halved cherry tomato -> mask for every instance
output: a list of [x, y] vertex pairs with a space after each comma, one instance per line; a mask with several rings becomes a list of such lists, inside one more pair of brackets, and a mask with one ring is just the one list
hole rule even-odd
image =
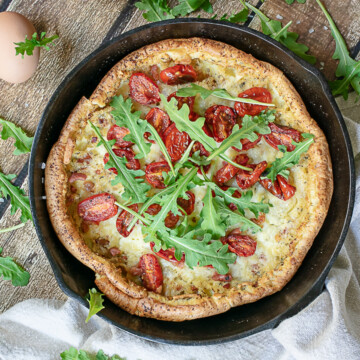
[[[228, 181], [234, 177], [240, 170], [240, 169], [229, 163], [224, 162], [224, 166], [218, 170], [215, 176], [215, 181], [220, 184], [226, 183]], [[248, 156], [245, 154], [240, 154], [235, 157], [235, 162], [240, 165], [246, 166], [249, 160]]]
[[232, 277], [230, 273], [226, 274], [220, 274], [216, 272], [215, 273], [212, 277], [213, 280], [217, 281], [226, 282], [230, 282], [232, 281]]
[[[156, 130], [160, 136], [161, 137], [162, 137], [166, 129], [171, 125], [171, 121], [170, 118], [166, 112], [156, 107], [151, 109], [148, 113], [145, 118]], [[144, 136], [147, 140], [151, 134], [150, 132], [145, 132]], [[153, 140], [149, 140], [150, 142], [154, 143], [154, 141]]]
[[140, 257], [139, 266], [141, 270], [141, 275], [144, 286], [149, 290], [160, 294], [162, 290], [163, 278], [162, 270], [158, 260], [154, 254], [146, 254]]
[[166, 161], [162, 161], [160, 162], [154, 162], [147, 165], [145, 171], [145, 175], [146, 179], [150, 185], [156, 188], [161, 189], [165, 188], [165, 184], [163, 182], [163, 178], [162, 173], [166, 171], [166, 173], [170, 171], [170, 167]]
[[204, 123], [204, 126], [202, 128], [205, 134], [208, 136], [213, 138], [214, 137], [213, 134], [212, 130], [210, 128], [207, 123]]
[[[200, 151], [200, 156], [202, 156], [206, 157], [210, 156], [210, 152], [207, 151], [203, 145], [199, 142], [195, 142], [190, 153], [190, 156], [192, 156], [195, 152]], [[208, 172], [211, 166], [211, 164], [210, 164], [203, 166], [203, 168], [206, 174]], [[202, 174], [200, 167], [199, 165], [199, 167], [198, 174]], [[196, 164], [195, 166], [197, 166]]]
[[191, 142], [189, 135], [185, 132], [181, 132], [176, 128], [175, 124], [171, 124], [166, 130], [164, 134], [164, 143], [172, 161], [178, 161], [182, 156]]
[[285, 178], [281, 175], [277, 175], [277, 180], [280, 186], [283, 196], [283, 198], [285, 201], [290, 199], [294, 195], [296, 191], [296, 187], [293, 186], [289, 184]]
[[150, 246], [152, 251], [154, 251], [156, 255], [163, 259], [168, 261], [172, 263], [177, 266], [181, 265], [184, 263], [185, 259], [185, 254], [183, 254], [181, 259], [180, 260], [180, 261], [175, 258], [175, 249], [173, 248], [164, 250], [162, 249], [161, 248], [159, 252], [155, 252], [154, 250], [155, 243], [151, 241]]
[[264, 225], [265, 219], [265, 213], [260, 213], [258, 217], [259, 218], [251, 218], [250, 220], [261, 227], [262, 227], [263, 223]]
[[186, 191], [186, 195], [187, 194], [189, 198], [187, 199], [181, 197], [177, 199], [177, 204], [185, 211], [187, 215], [189, 215], [194, 211], [195, 201], [195, 197], [194, 193], [190, 191]]
[[[116, 221], [116, 227], [119, 233], [124, 237], [128, 237], [134, 228], [134, 227], [128, 231], [128, 227], [132, 220], [133, 220], [134, 216], [125, 210], [122, 210]], [[129, 206], [129, 208], [136, 212], [138, 212], [138, 204], [134, 204]]]
[[268, 123], [271, 130], [271, 134], [265, 134], [264, 137], [267, 143], [278, 151], [278, 145], [282, 145], [286, 146], [288, 152], [293, 151], [296, 147], [292, 144], [292, 140], [298, 143], [301, 139], [301, 133], [298, 131], [292, 128], [284, 126], [273, 124], [275, 123]]
[[247, 164], [249, 165], [246, 165], [254, 170], [251, 172], [240, 169], [237, 175], [236, 176], [236, 181], [239, 187], [244, 190], [254, 185], [259, 179], [261, 175], [265, 170], [267, 166], [267, 161], [263, 161], [257, 164]]
[[[180, 217], [181, 216], [177, 215], [176, 216], [170, 211], [167, 215], [164, 222], [166, 227], [170, 228], [174, 228], [177, 224], [178, 220], [179, 222]], [[159, 213], [162, 207], [158, 204], [153, 204], [149, 206], [149, 207], [145, 212], [153, 216]]]
[[[135, 159], [135, 153], [130, 149], [113, 149], [113, 151], [117, 157], [125, 157], [127, 160], [126, 167], [129, 169], [135, 170], [139, 170], [140, 168], [140, 163], [138, 159]], [[109, 160], [109, 153], [106, 153], [103, 159], [105, 165]], [[118, 173], [116, 168], [110, 168], [107, 170], [111, 171], [117, 175]]]
[[157, 85], [146, 75], [143, 73], [134, 73], [130, 78], [129, 82], [130, 92], [130, 97], [135, 101], [143, 105], [155, 104], [160, 102], [159, 89]]
[[280, 199], [283, 199], [283, 195], [279, 184], [277, 180], [273, 183], [272, 182], [270, 179], [266, 178], [264, 179], [260, 179], [259, 182], [264, 188], [272, 194]]
[[123, 127], [119, 127], [118, 125], [113, 125], [109, 130], [107, 134], [107, 140], [111, 140], [116, 139], [115, 147], [116, 146], [122, 148], [128, 148], [132, 146], [134, 144], [130, 141], [126, 141], [122, 139], [131, 132], [127, 128]]
[[167, 101], [169, 101], [173, 98], [175, 98], [176, 99], [178, 103], [177, 105], [179, 110], [181, 109], [184, 104], [187, 104], [190, 110], [190, 114], [193, 113], [194, 102], [195, 100], [195, 96], [189, 97], [182, 97], [176, 96], [176, 92], [173, 92], [168, 96]]
[[162, 82], [168, 85], [174, 85], [181, 84], [189, 82], [193, 82], [196, 81], [197, 75], [197, 74], [193, 67], [190, 65], [176, 64], [178, 65], [173, 66], [161, 71], [160, 74], [160, 78]]
[[145, 212], [153, 216], [157, 215], [160, 211], [162, 207], [160, 206], [162, 205], [157, 204], [153, 204], [149, 206]]
[[117, 214], [118, 207], [114, 204], [116, 200], [114, 196], [108, 193], [100, 193], [102, 194], [97, 194], [83, 200], [78, 204], [78, 213], [81, 218], [86, 221], [90, 221], [98, 223], [109, 219]]
[[245, 139], [241, 139], [240, 141], [242, 145], [242, 149], [241, 150], [233, 146], [232, 147], [234, 150], [239, 151], [245, 150], [245, 151], [253, 148], [261, 141], [262, 135], [258, 134], [258, 139], [253, 142], [246, 138]]
[[[267, 89], [260, 87], [253, 87], [239, 94], [238, 93], [238, 97], [243, 98], [247, 98], [266, 103], [271, 103], [272, 99], [271, 93]], [[244, 117], [245, 115], [249, 115], [254, 116], [260, 114], [260, 112], [266, 109], [266, 106], [256, 105], [238, 102], [236, 102], [234, 106], [237, 113], [240, 117]]]
[[218, 106], [214, 112], [213, 119], [213, 130], [214, 138], [217, 142], [221, 142], [229, 136], [236, 122], [236, 115], [232, 108], [225, 106]]
[[245, 235], [235, 234], [231, 234], [227, 236], [220, 239], [223, 244], [228, 244], [228, 247], [231, 252], [235, 253], [239, 256], [242, 257], [246, 257], [251, 256], [255, 253], [257, 244], [256, 239], [255, 241], [252, 237]]
[[210, 107], [205, 111], [205, 124], [210, 125], [208, 126], [213, 126], [213, 123], [215, 115], [214, 115], [216, 110], [221, 106], [219, 105], [214, 105]]

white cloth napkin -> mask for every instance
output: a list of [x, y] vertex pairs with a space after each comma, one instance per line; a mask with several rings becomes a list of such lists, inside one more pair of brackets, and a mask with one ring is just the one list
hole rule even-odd
[[[0, 316], [0, 360], [47, 360], [60, 359], [60, 353], [72, 346], [94, 353], [101, 349], [108, 355], [117, 354], [130, 360], [166, 360], [170, 359], [189, 360], [198, 360], [279, 359], [283, 360], [298, 359], [310, 359], [345, 360], [360, 359], [360, 289], [359, 285], [360, 273], [360, 201], [355, 207], [350, 229], [345, 243], [326, 280], [326, 289], [306, 308], [296, 315], [282, 322], [276, 329], [263, 331], [250, 337], [226, 344], [194, 347], [167, 345], [146, 341], [118, 329], [95, 316], [86, 324], [87, 309], [71, 299], [64, 303], [53, 300], [32, 299], [19, 303]], [[350, 133], [356, 160], [357, 174], [356, 195], [360, 196], [360, 124], [345, 118]]]

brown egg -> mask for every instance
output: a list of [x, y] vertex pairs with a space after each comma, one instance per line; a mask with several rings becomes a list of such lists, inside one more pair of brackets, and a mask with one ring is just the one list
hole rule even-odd
[[39, 49], [37, 46], [34, 50], [33, 55], [29, 56], [26, 52], [23, 59], [21, 54], [16, 56], [15, 46], [14, 42], [24, 42], [26, 34], [28, 39], [30, 39], [36, 30], [30, 21], [22, 15], [14, 12], [2, 12], [0, 15], [0, 78], [11, 83], [20, 83], [29, 79], [34, 73], [37, 67], [39, 60]]

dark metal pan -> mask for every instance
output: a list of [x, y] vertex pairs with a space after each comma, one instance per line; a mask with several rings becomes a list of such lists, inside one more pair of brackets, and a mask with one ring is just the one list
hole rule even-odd
[[191, 345], [215, 344], [242, 338], [265, 329], [274, 328], [284, 319], [295, 314], [309, 304], [322, 291], [325, 278], [341, 248], [349, 225], [354, 203], [354, 168], [352, 152], [348, 134], [343, 119], [324, 78], [320, 72], [293, 54], [277, 42], [256, 31], [240, 26], [224, 22], [198, 19], [178, 19], [147, 25], [131, 31], [116, 38], [103, 45], [80, 63], [64, 80], [55, 92], [46, 108], [38, 126], [30, 159], [29, 179], [31, 208], [38, 237], [49, 260], [60, 287], [68, 296], [87, 306], [84, 297], [94, 285], [94, 273], [75, 259], [60, 243], [51, 225], [46, 207], [43, 179], [44, 175], [43, 167], [52, 146], [58, 138], [61, 129], [71, 111], [82, 96], [89, 96], [109, 69], [127, 54], [145, 45], [168, 38], [192, 37], [196, 36], [209, 38], [227, 43], [270, 63], [281, 69], [291, 81], [303, 99], [310, 113], [325, 133], [329, 143], [334, 170], [334, 193], [327, 218], [322, 228], [299, 270], [282, 291], [254, 303], [235, 308], [223, 314], [208, 318], [179, 323], [164, 322], [130, 315], [107, 300], [100, 316], [117, 327], [149, 340], [167, 343]]

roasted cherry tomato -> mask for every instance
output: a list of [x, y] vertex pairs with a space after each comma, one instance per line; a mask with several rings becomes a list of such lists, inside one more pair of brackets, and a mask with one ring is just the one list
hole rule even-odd
[[195, 197], [194, 193], [190, 191], [186, 191], [186, 195], [187, 194], [189, 198], [188, 199], [182, 198], [181, 197], [177, 199], [177, 204], [185, 211], [187, 215], [189, 215], [194, 211], [195, 201]]
[[213, 280], [217, 281], [226, 282], [230, 282], [232, 281], [232, 277], [230, 273], [226, 274], [220, 274], [216, 272], [215, 273], [212, 277]]
[[83, 220], [98, 223], [109, 219], [117, 214], [117, 207], [115, 204], [116, 200], [114, 196], [108, 193], [103, 193], [94, 195], [81, 201], [78, 205], [78, 214]]
[[[195, 152], [200, 151], [200, 156], [202, 156], [206, 157], [210, 156], [210, 152], [207, 151], [203, 145], [199, 142], [195, 142], [190, 153], [190, 156], [192, 156]], [[211, 164], [210, 164], [203, 166], [203, 168], [206, 174], [208, 172], [211, 166]], [[199, 165], [199, 167], [198, 174], [202, 174], [200, 167]], [[195, 166], [197, 166], [196, 163]]]
[[176, 128], [175, 124], [171, 124], [167, 129], [164, 134], [164, 143], [172, 161], [178, 161], [191, 143], [191, 140], [189, 136], [186, 132], [181, 132]]
[[261, 137], [263, 137], [259, 134], [256, 135], [258, 135], [258, 139], [253, 142], [252, 143], [248, 138], [242, 139], [240, 141], [242, 145], [242, 149], [241, 150], [233, 146], [232, 148], [237, 151], [245, 150], [245, 151], [253, 148], [261, 141]]
[[165, 184], [163, 182], [163, 178], [162, 173], [166, 171], [166, 173], [170, 171], [170, 167], [166, 161], [163, 161], [159, 162], [154, 162], [147, 165], [145, 171], [145, 177], [149, 184], [155, 188], [161, 189], [165, 188]]
[[[178, 221], [180, 217], [181, 216], [177, 215], [176, 216], [171, 212], [169, 212], [164, 221], [166, 227], [170, 228], [174, 228], [177, 224]], [[162, 207], [158, 204], [153, 204], [149, 206], [150, 207], [146, 210], [146, 214], [147, 213], [154, 216], [155, 215], [159, 213]]]
[[[161, 137], [162, 137], [166, 129], [171, 125], [171, 121], [167, 113], [159, 108], [155, 107], [150, 110], [146, 116], [146, 120], [154, 127], [160, 136]], [[150, 132], [146, 132], [144, 135], [147, 140], [151, 134]], [[150, 141], [154, 143], [153, 139], [148, 141]]]
[[[135, 153], [130, 149], [113, 149], [113, 151], [117, 157], [125, 157], [127, 160], [126, 167], [129, 169], [135, 170], [139, 170], [140, 168], [140, 163], [138, 159], [135, 159]], [[105, 165], [109, 160], [109, 155], [110, 154], [106, 153], [103, 160]], [[107, 170], [111, 171], [117, 175], [118, 173], [116, 168], [110, 168]]]
[[[241, 169], [240, 169], [229, 163], [224, 162], [224, 166], [218, 170], [215, 176], [215, 181], [220, 184], [226, 183], [228, 181], [234, 177]], [[249, 160], [248, 156], [245, 154], [240, 154], [235, 157], [235, 162], [240, 165], [246, 166]]]
[[[134, 227], [128, 231], [128, 227], [132, 220], [133, 220], [134, 216], [125, 210], [122, 210], [116, 221], [116, 227], [119, 233], [124, 237], [128, 237], [132, 231]], [[138, 204], [134, 204], [129, 206], [129, 208], [136, 212], [138, 212]]]
[[259, 182], [264, 188], [272, 194], [280, 199], [283, 199], [283, 195], [279, 184], [277, 180], [273, 183], [272, 182], [270, 179], [266, 178], [264, 179], [260, 179]]
[[162, 270], [158, 260], [154, 254], [146, 254], [140, 257], [139, 266], [141, 270], [141, 275], [144, 286], [149, 290], [160, 294], [162, 290], [163, 278]]
[[157, 85], [146, 75], [143, 73], [134, 73], [130, 78], [129, 82], [130, 92], [130, 97], [135, 101], [143, 105], [155, 104], [160, 102], [159, 89]]
[[236, 115], [232, 108], [225, 106], [218, 106], [214, 112], [213, 121], [213, 130], [214, 138], [217, 142], [221, 142], [229, 136], [236, 122]]
[[214, 105], [210, 107], [205, 111], [205, 123], [210, 126], [211, 126], [212, 128], [215, 115], [214, 115], [216, 110], [222, 105]]
[[265, 219], [265, 213], [260, 213], [258, 217], [259, 218], [251, 218], [250, 220], [261, 227], [262, 227], [263, 223], [264, 225]]
[[267, 161], [263, 161], [257, 164], [251, 164], [245, 165], [253, 169], [253, 171], [251, 172], [240, 169], [237, 175], [236, 176], [236, 181], [239, 187], [244, 190], [245, 189], [249, 188], [255, 184], [259, 179], [262, 173], [263, 173], [267, 166]]
[[151, 241], [150, 246], [152, 251], [154, 251], [156, 255], [163, 259], [168, 261], [172, 263], [177, 266], [181, 265], [184, 263], [185, 257], [184, 253], [181, 258], [180, 261], [176, 259], [175, 255], [175, 251], [174, 248], [169, 249], [165, 250], [161, 249], [159, 252], [155, 252], [154, 250], [155, 243]]
[[213, 136], [214, 138], [213, 133], [211, 129], [206, 122], [205, 124], [204, 122], [204, 126], [202, 128], [205, 134], [208, 136], [213, 138]]
[[126, 141], [122, 139], [131, 132], [127, 128], [123, 127], [119, 127], [118, 125], [113, 125], [109, 130], [107, 134], [107, 140], [112, 140], [116, 139], [115, 147], [116, 146], [122, 148], [128, 148], [132, 146], [134, 144], [130, 141]]
[[184, 104], [187, 104], [189, 108], [190, 112], [190, 114], [193, 113], [194, 102], [195, 100], [195, 96], [189, 97], [182, 97], [176, 96], [176, 92], [174, 92], [168, 96], [167, 101], [169, 101], [173, 98], [175, 98], [177, 100], [178, 104], [177, 103], [178, 109], [181, 109]]
[[275, 123], [268, 123], [272, 133], [263, 135], [267, 143], [277, 150], [278, 150], [278, 145], [284, 145], [289, 152], [294, 150], [295, 146], [292, 144], [292, 140], [298, 143], [301, 139], [301, 133], [298, 131], [292, 128], [284, 126], [273, 124]]
[[255, 253], [257, 244], [256, 239], [255, 241], [252, 237], [245, 235], [235, 234], [231, 234], [227, 236], [220, 239], [221, 240], [223, 244], [228, 244], [228, 247], [231, 252], [235, 253], [239, 256], [242, 257], [246, 257], [251, 256]]
[[294, 195], [296, 191], [296, 187], [293, 186], [289, 184], [285, 178], [281, 175], [277, 175], [277, 180], [280, 186], [283, 196], [283, 198], [285, 201], [290, 199]]
[[160, 211], [162, 207], [160, 206], [162, 205], [157, 204], [153, 204], [149, 206], [145, 212], [153, 216], [158, 214]]
[[174, 85], [181, 84], [189, 82], [193, 82], [196, 81], [197, 75], [197, 74], [193, 67], [190, 65], [176, 64], [178, 65], [173, 66], [161, 71], [160, 74], [160, 78], [162, 82], [168, 85]]
[[[253, 87], [239, 94], [238, 93], [238, 97], [243, 98], [247, 98], [266, 103], [271, 103], [272, 97], [270, 93], [267, 89], [260, 87]], [[245, 115], [249, 115], [254, 116], [259, 114], [259, 113], [267, 108], [266, 106], [256, 105], [238, 102], [235, 102], [235, 110], [240, 117], [244, 117]]]

